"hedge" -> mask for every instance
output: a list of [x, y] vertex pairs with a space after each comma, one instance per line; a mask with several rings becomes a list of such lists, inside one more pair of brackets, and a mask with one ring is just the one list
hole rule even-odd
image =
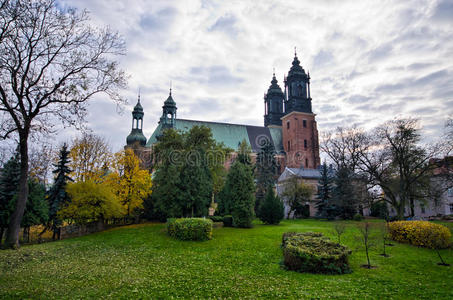
[[209, 220], [210, 219], [214, 222], [223, 222], [223, 217], [221, 216], [209, 216]]
[[348, 248], [332, 241], [325, 237], [320, 233], [306, 232], [308, 233], [292, 233], [285, 233], [282, 238], [282, 244], [284, 259], [284, 264], [287, 269], [302, 272], [330, 274], [345, 274], [351, 272], [348, 262], [348, 256], [352, 253]]
[[388, 227], [389, 233], [392, 239], [398, 242], [411, 244], [417, 246], [435, 249], [442, 249], [450, 247], [451, 234], [450, 230], [445, 226], [426, 221], [396, 221], [388, 223]]
[[232, 227], [233, 225], [233, 219], [232, 215], [225, 215], [223, 218], [223, 222], [225, 227]]
[[212, 238], [212, 227], [213, 223], [211, 219], [197, 218], [182, 218], [178, 219], [167, 219], [167, 232], [170, 236], [180, 240], [188, 240], [201, 241], [208, 240]]

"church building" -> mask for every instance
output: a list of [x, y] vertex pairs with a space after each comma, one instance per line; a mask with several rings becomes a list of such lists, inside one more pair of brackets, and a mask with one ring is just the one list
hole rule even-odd
[[281, 173], [287, 168], [312, 169], [317, 169], [320, 164], [318, 133], [315, 115], [312, 110], [312, 100], [310, 92], [310, 76], [302, 67], [296, 53], [295, 54], [291, 68], [283, 80], [284, 90], [280, 87], [274, 73], [269, 87], [264, 96], [265, 111], [264, 116], [264, 126], [259, 126], [225, 123], [177, 118], [177, 105], [170, 92], [162, 107], [162, 114], [156, 128], [151, 137], [147, 140], [142, 131], [144, 111], [139, 99], [133, 111], [132, 131], [127, 138], [127, 146], [139, 152], [151, 152], [153, 145], [158, 142], [157, 138], [166, 128], [173, 128], [177, 130], [186, 131], [197, 125], [203, 125], [210, 128], [214, 139], [218, 142], [223, 142], [227, 147], [237, 150], [240, 143], [245, 139], [255, 154], [259, 151], [264, 140], [271, 142], [274, 146]]

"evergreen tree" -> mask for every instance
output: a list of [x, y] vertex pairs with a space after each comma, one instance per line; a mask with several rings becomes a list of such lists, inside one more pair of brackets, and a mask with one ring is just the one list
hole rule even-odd
[[14, 199], [18, 191], [19, 178], [20, 174], [20, 166], [19, 153], [17, 153], [7, 161], [4, 166], [0, 173], [0, 244], [1, 244], [4, 231], [8, 226], [9, 222], [9, 218], [12, 213], [14, 209], [15, 199]]
[[21, 225], [24, 229], [24, 238], [27, 237], [27, 242], [29, 242], [30, 234], [30, 227], [36, 225], [45, 224], [48, 220], [48, 203], [45, 198], [45, 186], [35, 179], [31, 178], [28, 183], [29, 192], [25, 210]]
[[194, 150], [193, 153], [198, 153], [197, 157], [199, 161], [193, 161], [187, 160], [184, 165], [181, 172], [180, 189], [182, 191], [183, 211], [183, 216], [190, 217], [197, 217], [206, 216], [208, 213], [208, 209], [211, 199], [213, 185], [212, 178], [206, 163], [205, 158], [206, 157], [205, 152], [200, 149], [199, 151]]
[[67, 148], [67, 144], [64, 144], [60, 151], [58, 164], [54, 164], [55, 169], [53, 172], [54, 175], [55, 173], [54, 182], [48, 193], [49, 213], [49, 224], [54, 232], [53, 238], [55, 238], [55, 235], [59, 233], [59, 228], [62, 224], [62, 220], [57, 216], [57, 212], [65, 205], [71, 201], [66, 191], [66, 187], [67, 183], [74, 181], [67, 175], [73, 171], [69, 169], [68, 164], [70, 163], [69, 158], [70, 153]]
[[264, 200], [269, 187], [273, 187], [276, 180], [277, 172], [277, 162], [275, 158], [275, 149], [273, 145], [270, 141], [266, 140], [263, 144], [260, 150], [257, 155], [256, 163], [255, 168], [255, 176], [257, 189], [256, 192], [256, 196], [255, 211], [257, 216], [259, 217], [260, 207]]
[[267, 224], [279, 224], [282, 219], [283, 219], [284, 215], [284, 207], [282, 201], [275, 194], [272, 186], [268, 186], [266, 196], [264, 201], [260, 207], [260, 212], [259, 217], [261, 221]]
[[231, 186], [229, 185], [228, 176], [227, 179], [223, 187], [218, 196], [218, 208], [217, 208], [220, 215], [224, 216], [225, 215], [231, 215], [232, 206], [231, 195]]
[[357, 211], [355, 206], [357, 202], [353, 187], [352, 178], [352, 172], [348, 168], [342, 167], [337, 171], [334, 181], [335, 186], [333, 190], [333, 202], [336, 207], [336, 214], [345, 219], [352, 219]]
[[232, 166], [228, 175], [226, 184], [230, 186], [231, 207], [231, 211], [233, 218], [233, 227], [239, 227], [248, 228], [252, 227], [252, 222], [254, 215], [254, 207], [255, 199], [254, 195], [255, 189], [253, 175], [250, 166], [236, 161]]
[[252, 165], [251, 152], [251, 148], [250, 146], [244, 138], [243, 140], [239, 145], [239, 147], [237, 157], [237, 161], [238, 161], [243, 164], [250, 166]]
[[183, 215], [182, 202], [181, 198], [182, 193], [179, 188], [180, 184], [180, 171], [177, 165], [169, 162], [163, 164], [155, 171], [153, 179], [153, 190], [150, 201], [152, 205], [148, 204], [145, 206], [154, 210], [152, 213], [144, 212], [153, 216], [157, 216], [162, 221], [170, 217], [182, 217]]
[[324, 163], [321, 170], [321, 177], [318, 182], [318, 191], [316, 197], [317, 200], [316, 205], [317, 211], [316, 216], [320, 218], [326, 218], [330, 220], [335, 219], [335, 206], [333, 202], [332, 195], [332, 179], [329, 173], [328, 166]]

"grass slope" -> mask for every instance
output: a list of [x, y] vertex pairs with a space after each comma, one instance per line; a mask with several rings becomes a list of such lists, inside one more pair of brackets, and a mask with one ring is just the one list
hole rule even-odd
[[[353, 250], [350, 262], [354, 273], [346, 275], [325, 275], [303, 274], [283, 270], [280, 265], [282, 254], [280, 247], [282, 233], [288, 231], [320, 231], [333, 238], [332, 223], [313, 220], [283, 221], [279, 226], [257, 225], [252, 229], [214, 228], [214, 239], [206, 242], [183, 242], [174, 240], [166, 235], [162, 224], [147, 224], [124, 227], [82, 237], [38, 245], [26, 246], [17, 251], [8, 250], [0, 251], [0, 298], [165, 298], [178, 297], [193, 298], [355, 298], [380, 299], [384, 298], [407, 299], [453, 299], [453, 267], [437, 266], [438, 258], [434, 251], [401, 244], [388, 248], [391, 258], [385, 258], [378, 255], [382, 249], [375, 249], [372, 253], [372, 265], [378, 265], [377, 269], [368, 270], [360, 267], [365, 262], [365, 254], [359, 247], [353, 222], [348, 222], [349, 227], [341, 241]], [[453, 254], [451, 250], [442, 250], [446, 262], [453, 264]]]

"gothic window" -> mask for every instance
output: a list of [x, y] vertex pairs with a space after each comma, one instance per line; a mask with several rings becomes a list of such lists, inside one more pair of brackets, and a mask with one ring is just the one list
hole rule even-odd
[[307, 121], [305, 120], [303, 120], [303, 127], [306, 128], [307, 126]]
[[302, 96], [303, 92], [303, 90], [302, 85], [299, 84], [297, 88], [297, 96]]
[[287, 146], [288, 149], [288, 153], [290, 150], [290, 141], [288, 141], [287, 145], [288, 143], [288, 148]]
[[287, 129], [290, 129], [290, 122], [288, 120], [287, 125]]
[[305, 162], [305, 167], [308, 168], [308, 160], [306, 157]]
[[304, 141], [304, 148], [307, 148], [308, 147], [308, 143], [306, 139]]

